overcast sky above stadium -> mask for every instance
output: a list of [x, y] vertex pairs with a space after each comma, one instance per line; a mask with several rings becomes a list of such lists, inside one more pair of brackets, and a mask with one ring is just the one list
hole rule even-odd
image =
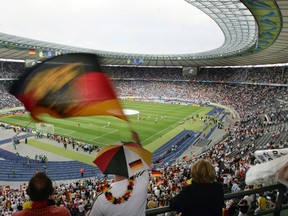
[[86, 0], [82, 1], [76, 0], [47, 0], [43, 1], [35, 0], [1, 0], [0, 27], [0, 32], [45, 41], [75, 46], [109, 51], [150, 54], [180, 54], [200, 52], [210, 50], [221, 46], [224, 41], [224, 37], [218, 25], [210, 18], [198, 9], [183, 0]]

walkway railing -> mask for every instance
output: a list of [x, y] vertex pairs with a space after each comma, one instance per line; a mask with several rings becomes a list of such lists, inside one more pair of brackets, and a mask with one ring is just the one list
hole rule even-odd
[[[226, 194], [224, 196], [224, 200], [229, 200], [234, 198], [238, 198], [240, 199], [247, 195], [266, 192], [268, 191], [272, 191], [277, 190], [278, 192], [278, 197], [275, 208], [263, 211], [257, 214], [257, 216], [270, 214], [273, 213], [273, 216], [280, 216], [281, 210], [288, 209], [288, 204], [283, 205], [283, 201], [284, 195], [287, 189], [287, 187], [281, 184], [276, 184], [278, 185], [273, 185], [259, 188], [251, 190], [243, 191], [234, 193]], [[163, 214], [167, 212], [171, 213], [171, 215], [175, 215], [175, 212], [170, 212], [172, 211], [167, 207], [160, 207], [162, 208], [148, 209], [146, 211], [146, 216], [155, 216], [158, 214]]]
[[[11, 172], [1, 173], [0, 171], [0, 181], [28, 181], [36, 174], [34, 173], [16, 173], [18, 172], [13, 173], [10, 171]], [[79, 170], [63, 172], [59, 172], [51, 171], [49, 173], [49, 168], [48, 171], [47, 175], [53, 180], [66, 180], [71, 179], [82, 178]], [[84, 178], [89, 178], [96, 177], [101, 174], [100, 173], [98, 170], [94, 169], [86, 169], [84, 174]], [[40, 172], [43, 172], [41, 169]]]

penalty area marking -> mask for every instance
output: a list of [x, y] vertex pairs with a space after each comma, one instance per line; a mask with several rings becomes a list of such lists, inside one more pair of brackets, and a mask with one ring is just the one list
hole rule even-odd
[[69, 135], [75, 133], [76, 133], [76, 131], [67, 129], [65, 129], [58, 127], [56, 127], [53, 129], [59, 133], [60, 133], [62, 129], [63, 132], [61, 134], [65, 136], [65, 135]]
[[70, 135], [74, 133], [76, 133], [76, 131], [71, 131], [62, 135]]
[[98, 136], [94, 138], [89, 140], [89, 141], [93, 141], [105, 136], [108, 135], [112, 133], [118, 132], [119, 130], [118, 129], [114, 129], [113, 131], [103, 134], [105, 135]]

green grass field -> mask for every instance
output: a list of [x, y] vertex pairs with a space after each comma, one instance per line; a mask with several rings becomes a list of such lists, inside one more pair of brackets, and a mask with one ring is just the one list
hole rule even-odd
[[[193, 122], [189, 121], [189, 117], [197, 114], [203, 116], [212, 109], [211, 107], [189, 106], [185, 105], [169, 104], [147, 102], [129, 101], [127, 100], [122, 102], [124, 108], [129, 109], [138, 110], [140, 113], [140, 120], [137, 119], [137, 115], [133, 115], [129, 116], [130, 126], [127, 122], [111, 116], [93, 116], [72, 118], [60, 119], [52, 118], [49, 116], [40, 116], [48, 123], [54, 125], [55, 133], [74, 138], [79, 141], [91, 144], [100, 145], [108, 145], [120, 141], [130, 141], [131, 139], [130, 127], [134, 130], [138, 132], [143, 146], [152, 151], [155, 150], [184, 129], [198, 130], [203, 126], [203, 122], [199, 120]], [[31, 117], [27, 114], [23, 115], [18, 115], [7, 117], [2, 117], [0, 121], [15, 125], [26, 126], [35, 128], [35, 123], [31, 121]], [[158, 122], [156, 124], [154, 119], [157, 118]], [[81, 123], [79, 128], [76, 123]], [[110, 122], [110, 126], [108, 126], [108, 122]]]

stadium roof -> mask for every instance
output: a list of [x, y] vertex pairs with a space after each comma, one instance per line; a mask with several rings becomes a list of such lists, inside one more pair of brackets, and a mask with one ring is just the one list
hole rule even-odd
[[222, 46], [216, 49], [204, 52], [194, 53], [192, 49], [190, 54], [174, 55], [155, 55], [120, 53], [81, 48], [46, 42], [0, 33], [0, 58], [9, 59], [19, 59], [24, 60], [29, 59], [34, 60], [41, 60], [61, 53], [78, 52], [96, 53], [102, 57], [102, 63], [108, 65], [131, 65], [154, 66], [230, 66], [269, 64], [287, 63], [288, 49], [288, 4], [287, 0], [256, 0], [258, 1], [249, 0], [185, 0], [190, 4], [197, 7], [213, 19], [219, 26], [223, 32], [225, 37], [225, 41]]

